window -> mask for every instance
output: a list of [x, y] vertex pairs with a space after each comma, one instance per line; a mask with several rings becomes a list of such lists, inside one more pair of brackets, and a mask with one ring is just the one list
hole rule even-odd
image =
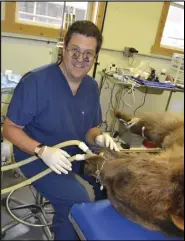
[[159, 24], [157, 33], [154, 46], [152, 48], [152, 53], [162, 54], [172, 56], [173, 52], [180, 53], [184, 53], [184, 2], [165, 2], [163, 8], [160, 21]]
[[[67, 28], [68, 21], [69, 23], [71, 22], [66, 20], [72, 20], [71, 23], [76, 20], [83, 20], [88, 18], [88, 16], [86, 16], [88, 7], [88, 2], [66, 2], [66, 5], [64, 5], [64, 2], [18, 2], [18, 14], [17, 21], [21, 22], [25, 22], [34, 24], [36, 23], [42, 25], [51, 25], [52, 27], [61, 28], [63, 13], [64, 11], [64, 19], [63, 28]], [[72, 17], [71, 19], [69, 18]]]
[[184, 3], [183, 1], [180, 5], [183, 4], [182, 7], [177, 5], [179, 4], [177, 2], [175, 5], [172, 3], [169, 9], [167, 18], [163, 33], [161, 41], [161, 46], [168, 46], [172, 48], [176, 48], [184, 50], [184, 5], [183, 7]]
[[93, 21], [100, 29], [103, 19], [104, 10], [105, 6], [105, 2], [29, 2], [26, 1], [22, 2], [5, 2], [5, 18], [2, 22], [2, 31], [7, 32], [40, 36], [54, 38], [58, 38], [61, 34], [61, 26], [63, 30], [62, 33], [63, 37], [67, 29], [72, 22], [79, 20], [87, 19]]

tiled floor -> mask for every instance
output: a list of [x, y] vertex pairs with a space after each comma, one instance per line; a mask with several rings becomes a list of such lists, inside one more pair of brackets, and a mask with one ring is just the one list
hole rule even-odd
[[[19, 224], [6, 231], [6, 235], [2, 238], [0, 239], [7, 240], [47, 240], [47, 238], [45, 234], [43, 229], [40, 227], [33, 227], [23, 224]], [[25, 187], [20, 190], [15, 192], [16, 193], [12, 195], [19, 200], [23, 200], [25, 202], [30, 204], [35, 203], [35, 199], [33, 194], [35, 194], [35, 190], [32, 189], [32, 192], [29, 187]], [[6, 173], [5, 171], [2, 180], [2, 188], [7, 187], [13, 185], [22, 181], [22, 179], [20, 178], [15, 178], [12, 171], [7, 171]], [[12, 221], [13, 221], [13, 219], [8, 213], [3, 205], [2, 201], [1, 204], [1, 228], [3, 227]], [[26, 210], [13, 211], [18, 215], [22, 216], [26, 215], [29, 211], [28, 209]], [[35, 218], [31, 217], [26, 221], [32, 221], [33, 223], [38, 222]], [[10, 203], [11, 206], [15, 205], [15, 203], [11, 202]], [[50, 220], [52, 220], [52, 215], [50, 215]], [[7, 197], [7, 194], [3, 195]]]

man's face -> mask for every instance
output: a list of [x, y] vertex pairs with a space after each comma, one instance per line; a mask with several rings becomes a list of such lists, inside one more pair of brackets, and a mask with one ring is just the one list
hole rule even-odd
[[63, 50], [63, 63], [67, 72], [68, 76], [70, 76], [77, 81], [80, 80], [89, 72], [93, 65], [95, 61], [96, 53], [97, 42], [95, 38], [93, 37], [87, 37], [83, 35], [74, 33], [76, 34], [73, 34], [71, 39], [68, 44], [68, 46], [65, 46]]

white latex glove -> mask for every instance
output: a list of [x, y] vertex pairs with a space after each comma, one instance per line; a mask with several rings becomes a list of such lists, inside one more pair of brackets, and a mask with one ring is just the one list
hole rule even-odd
[[65, 173], [63, 174], [67, 174], [69, 173], [67, 172], [72, 170], [71, 166], [72, 166], [70, 161], [66, 158], [69, 158], [70, 156], [68, 153], [58, 148], [51, 147], [45, 146], [43, 152], [39, 156], [45, 163], [49, 168], [58, 174]]
[[102, 147], [106, 147], [112, 150], [118, 151], [118, 152], [120, 151], [113, 139], [111, 138], [109, 134], [105, 133], [104, 133], [100, 135], [98, 135], [95, 139], [95, 143], [100, 146]]

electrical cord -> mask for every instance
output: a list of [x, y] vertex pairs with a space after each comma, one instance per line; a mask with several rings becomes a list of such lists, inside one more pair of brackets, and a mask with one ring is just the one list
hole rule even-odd
[[105, 74], [102, 78], [101, 83], [99, 89], [99, 95], [101, 95], [101, 92], [103, 87], [105, 83], [106, 77], [106, 76]]
[[[114, 89], [116, 85], [117, 84], [113, 84], [113, 87], [112, 87], [110, 100], [107, 112], [106, 113], [106, 123], [107, 121], [107, 116], [110, 109], [111, 107], [112, 109], [115, 113], [115, 109], [113, 105], [113, 99], [112, 101]], [[121, 91], [119, 91], [115, 94], [117, 94]]]
[[[104, 71], [106, 70], [103, 71], [104, 75], [102, 77], [101, 83], [99, 89], [99, 97], [101, 94], [102, 89], [105, 83], [106, 85], [107, 83], [107, 87], [105, 87], [105, 89], [109, 89], [110, 88], [109, 84], [106, 80], [106, 79], [108, 76], [108, 74]], [[110, 108], [110, 101], [109, 104], [108, 109], [105, 115], [105, 121], [102, 121], [101, 124], [101, 128], [104, 123], [105, 126], [105, 131], [107, 131], [109, 126], [108, 125], [107, 118], [107, 114]]]
[[[121, 90], [117, 92], [115, 96], [116, 104], [118, 104], [118, 95], [121, 94], [122, 87]], [[119, 97], [120, 97], [120, 96], [119, 95]]]
[[[108, 123], [108, 113], [110, 110], [111, 107], [114, 112], [115, 110], [115, 109], [113, 105], [113, 95], [114, 89], [116, 85], [117, 84], [113, 84], [113, 86], [111, 90], [111, 93], [110, 102], [109, 102], [107, 110], [105, 114], [105, 121], [102, 122], [102, 124], [105, 124], [106, 128], [105, 126], [105, 131], [108, 131], [109, 126]], [[102, 83], [100, 87], [100, 95], [102, 90], [102, 89], [105, 83], [106, 82], [108, 86], [107, 85], [107, 89], [110, 88], [110, 87], [107, 81], [106, 80], [107, 77], [110, 76], [111, 76], [112, 72], [105, 72], [104, 70], [104, 74], [102, 79]], [[129, 90], [125, 90], [124, 95], [123, 93], [123, 98], [126, 94], [130, 94], [130, 90], [134, 100], [135, 101], [134, 89], [135, 85], [133, 83], [130, 89], [129, 87]], [[121, 93], [122, 93], [122, 89], [120, 90], [115, 94], [116, 104], [118, 104], [118, 94]], [[130, 105], [125, 102], [124, 101], [123, 99], [123, 104], [129, 105], [130, 107]]]
[[[111, 107], [115, 112], [115, 108], [113, 107], [112, 100], [112, 95], [114, 86], [111, 91], [111, 95], [110, 102], [109, 102], [107, 110], [105, 114], [105, 121], [103, 122], [102, 123], [106, 125], [105, 131], [108, 131], [109, 126], [108, 125], [108, 113], [110, 110]], [[119, 91], [115, 94], [117, 95], [119, 92]], [[116, 101], [118, 101], [117, 98]]]
[[[132, 94], [134, 102], [135, 102], [134, 88], [133, 86], [129, 88], [129, 89], [125, 94], [125, 95], [128, 94], [126, 95]], [[128, 104], [123, 98], [123, 103], [132, 108], [132, 105]]]
[[148, 88], [149, 87], [145, 86], [145, 90], [146, 88], [145, 93], [143, 100], [143, 103], [135, 109], [134, 113], [134, 117], [136, 112], [139, 108], [140, 108], [145, 104], [146, 96], [148, 92]]
[[[118, 105], [118, 94], [122, 94], [122, 89], [125, 87], [121, 87], [121, 90], [117, 92], [115, 96], [116, 102]], [[123, 98], [126, 93], [127, 91], [125, 88], [124, 91]], [[122, 110], [124, 106], [124, 101], [123, 103]], [[118, 142], [120, 138], [117, 138], [119, 139], [115, 142]], [[122, 98], [122, 96], [119, 96], [119, 98]], [[125, 132], [121, 133], [122, 136], [123, 133]], [[118, 136], [120, 136], [119, 134], [118, 132]], [[114, 111], [115, 113], [115, 108]]]
[[[105, 114], [105, 120], [107, 124], [106, 131], [108, 131], [108, 127], [109, 129], [107, 118], [108, 120], [108, 113], [110, 109], [111, 105], [111, 97], [110, 99], [107, 110]], [[112, 88], [111, 93], [113, 89], [114, 88]]]
[[[134, 104], [135, 102], [135, 93], [134, 95], [135, 88], [134, 90], [135, 86], [139, 86], [138, 85], [135, 81], [134, 83], [132, 79], [128, 79], [127, 82], [128, 83], [132, 84], [131, 85], [131, 86], [128, 91], [124, 94], [124, 95], [128, 94], [126, 95], [132, 94], [133, 100]], [[130, 107], [132, 108], [133, 107], [130, 103], [129, 105], [123, 98], [124, 105], [125, 104]]]
[[[109, 102], [107, 110], [105, 114], [105, 121], [104, 121], [100, 124], [105, 124], [105, 131], [108, 131], [109, 126], [108, 123], [107, 118], [108, 120], [108, 113], [110, 109], [110, 108], [114, 109], [112, 102], [112, 98], [114, 89], [115, 88], [115, 84], [114, 84], [112, 89], [111, 90], [111, 95], [110, 102]], [[102, 89], [105, 83], [107, 84], [107, 87], [104, 89], [109, 89], [110, 87], [109, 83], [106, 80], [106, 78], [112, 74], [112, 72], [108, 71], [110, 72], [105, 72], [104, 70], [104, 75], [102, 81], [102, 83], [99, 89], [99, 93], [101, 94]]]
[[[122, 98], [124, 98], [124, 97], [127, 92], [126, 88]], [[123, 104], [122, 109], [124, 108], [125, 102], [123, 100]]]
[[113, 84], [113, 87], [112, 87], [110, 100], [111, 104], [111, 107], [114, 111], [113, 103], [113, 99], [112, 101], [114, 89], [115, 88], [115, 84]]
[[[135, 58], [134, 60], [134, 56], [130, 57], [128, 57], [128, 65], [131, 66], [133, 65]], [[130, 60], [130, 59], [132, 59], [131, 63]]]
[[[128, 130], [124, 130], [120, 133], [121, 132], [118, 132], [118, 136], [117, 140], [114, 141], [117, 143], [120, 141], [120, 137]], [[124, 91], [123, 97], [119, 97], [121, 98], [125, 98], [124, 97], [127, 92], [127, 91], [125, 88]], [[123, 100], [123, 104], [122, 109], [123, 109], [125, 104]], [[124, 88], [123, 86], [122, 88]], [[120, 92], [121, 92], [121, 91], [120, 90]], [[118, 93], [117, 92], [117, 94], [118, 94]]]
[[108, 124], [108, 120], [107, 122], [108, 117], [107, 116], [110, 109], [110, 106], [111, 102], [109, 102], [108, 108], [105, 115], [106, 128], [105, 131], [108, 131], [109, 125]]
[[104, 70], [104, 75], [102, 77], [101, 83], [99, 89], [99, 95], [101, 95], [101, 92], [103, 87], [106, 82], [107, 86], [105, 89], [108, 89], [109, 88], [109, 84], [106, 80], [108, 76], [111, 76], [111, 72], [109, 71], [110, 72], [105, 72]]
[[106, 85], [108, 85], [104, 88], [106, 89], [110, 89], [110, 85], [108, 81], [105, 82]]

